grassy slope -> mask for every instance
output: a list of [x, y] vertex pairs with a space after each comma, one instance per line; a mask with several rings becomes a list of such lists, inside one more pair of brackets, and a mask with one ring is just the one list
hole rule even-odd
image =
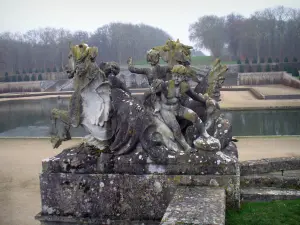
[[269, 202], [251, 202], [242, 204], [242, 207], [240, 211], [228, 210], [226, 213], [226, 225], [287, 225], [300, 225], [300, 199], [296, 200], [275, 201]]
[[[208, 65], [212, 64], [213, 60], [214, 61], [213, 57], [209, 56], [195, 56], [193, 57], [192, 58], [192, 65]], [[134, 62], [135, 65], [147, 65], [147, 64], [146, 60], [142, 60]], [[224, 64], [236, 64], [236, 62], [235, 61], [232, 61], [228, 62], [221, 62]], [[161, 60], [160, 59], [160, 64], [164, 64], [166, 63]]]

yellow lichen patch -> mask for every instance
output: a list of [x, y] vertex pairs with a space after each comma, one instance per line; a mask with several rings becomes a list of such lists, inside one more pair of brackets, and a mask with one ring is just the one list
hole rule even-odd
[[168, 97], [171, 97], [175, 90], [175, 81], [174, 80], [170, 80], [168, 83]]
[[83, 44], [72, 46], [70, 47], [74, 58], [76, 61], [85, 59], [89, 56], [91, 58], [95, 58], [98, 54], [98, 48], [96, 47], [90, 47], [86, 44], [83, 43]]
[[176, 65], [172, 68], [171, 72], [174, 73], [182, 75], [188, 75], [190, 71], [184, 66], [182, 65]]
[[186, 82], [182, 82], [180, 85], [180, 90], [182, 94], [187, 92], [189, 89], [190, 88], [188, 83]]
[[180, 42], [178, 38], [177, 41], [174, 41], [170, 39], [168, 39], [165, 45], [153, 47], [152, 49], [161, 52], [170, 52], [171, 54], [171, 59], [167, 59], [170, 61], [173, 61], [175, 56], [175, 53], [181, 51], [185, 56], [188, 60], [191, 60], [191, 49], [194, 47], [186, 45], [185, 45], [181, 43]]
[[53, 109], [52, 109], [51, 113], [54, 118], [56, 119], [60, 119], [67, 123], [69, 120], [68, 111], [62, 110], [60, 110], [55, 108]]
[[188, 111], [186, 112], [185, 112], [183, 116], [184, 118], [185, 119], [192, 122], [196, 121], [196, 114], [190, 111], [191, 112]]
[[225, 65], [221, 65], [221, 61], [220, 59], [216, 59], [213, 64], [212, 67], [212, 69], [209, 74], [208, 79], [208, 83], [209, 85], [207, 90], [207, 94], [211, 97], [215, 88], [215, 85], [222, 79], [224, 74], [228, 69], [229, 68]]
[[79, 60], [81, 53], [81, 52], [78, 45], [74, 45], [76, 46], [72, 46], [71, 49], [73, 56], [75, 60]]

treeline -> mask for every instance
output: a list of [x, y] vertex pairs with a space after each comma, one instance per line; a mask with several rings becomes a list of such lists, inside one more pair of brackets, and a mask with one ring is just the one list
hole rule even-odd
[[94, 32], [90, 33], [83, 30], [72, 32], [62, 28], [58, 29], [48, 27], [35, 30], [31, 30], [23, 34], [6, 32], [0, 34], [0, 58], [1, 70], [9, 73], [9, 75], [19, 73], [29, 72], [29, 70], [38, 70], [38, 72], [60, 70], [67, 60], [67, 56], [69, 49], [69, 40], [74, 44], [78, 44], [84, 41], [90, 45], [97, 46], [99, 50], [98, 62], [115, 60], [119, 63], [125, 63], [130, 55], [136, 60], [144, 59], [147, 50], [155, 46], [164, 44], [167, 39], [172, 37], [168, 33], [158, 28], [143, 24], [136, 25], [120, 23], [110, 23], [99, 28]]
[[220, 17], [213, 15], [209, 15], [201, 17], [194, 23], [189, 26], [189, 38], [199, 47], [208, 49], [216, 57], [226, 54], [230, 55], [235, 60], [240, 59], [244, 61], [246, 57], [259, 63], [262, 57], [265, 59], [272, 58], [272, 62], [277, 60], [283, 62], [284, 58], [288, 57], [290, 62], [295, 57], [300, 57], [300, 9], [287, 8], [282, 6], [272, 8], [267, 8], [263, 10], [255, 12], [248, 18], [238, 14], [232, 13], [224, 17]]

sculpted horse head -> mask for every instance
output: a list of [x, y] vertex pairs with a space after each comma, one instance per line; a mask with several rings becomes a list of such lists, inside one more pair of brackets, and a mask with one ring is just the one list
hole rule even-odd
[[90, 63], [95, 62], [95, 60], [98, 54], [98, 48], [96, 47], [90, 47], [86, 44], [84, 43], [77, 45], [73, 45], [70, 42], [69, 47], [68, 59], [68, 63], [65, 67], [69, 78], [73, 78], [76, 72], [78, 73], [81, 72], [80, 70], [86, 69]]

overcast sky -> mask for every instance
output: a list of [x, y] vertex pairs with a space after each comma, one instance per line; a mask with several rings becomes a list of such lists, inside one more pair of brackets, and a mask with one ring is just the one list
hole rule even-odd
[[213, 14], [220, 16], [235, 12], [248, 16], [255, 11], [270, 7], [281, 5], [288, 7], [300, 8], [300, 0], [207, 0], [203, 1], [199, 0], [151, 0], [147, 1], [141, 0], [88, 0], [86, 1], [80, 0], [0, 0], [0, 13], [1, 17], [0, 26], [0, 31], [25, 32], [28, 30], [49, 26], [59, 28], [66, 28], [72, 31], [79, 30], [85, 30], [91, 32], [103, 25], [112, 22], [119, 22], [142, 23], [158, 27], [166, 31], [175, 39], [179, 38], [181, 42], [192, 45], [188, 37], [188, 29], [190, 24], [194, 22], [200, 17], [204, 15]]

